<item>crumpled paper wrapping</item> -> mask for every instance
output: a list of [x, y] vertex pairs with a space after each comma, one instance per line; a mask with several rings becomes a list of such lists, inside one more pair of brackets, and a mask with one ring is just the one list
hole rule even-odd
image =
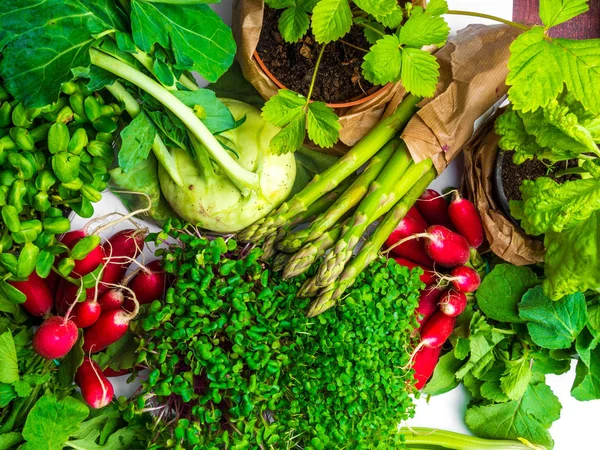
[[533, 239], [512, 223], [503, 213], [494, 196], [493, 181], [499, 137], [494, 131], [493, 124], [499, 114], [495, 114], [464, 147], [465, 169], [464, 184], [471, 199], [477, 208], [483, 223], [486, 237], [493, 252], [507, 262], [520, 266], [543, 262], [544, 252], [543, 241]]
[[508, 72], [507, 65], [510, 54], [509, 46], [521, 31], [507, 25], [470, 25], [462, 30], [441, 49], [435, 55], [440, 65], [440, 78], [435, 96], [420, 103], [421, 108], [405, 128], [402, 137], [406, 143], [413, 158], [417, 162], [431, 157], [438, 173], [441, 173], [460, 151], [473, 134], [474, 122], [483, 115], [500, 99], [505, 95], [508, 89], [505, 83]]
[[[235, 0], [233, 8], [233, 31], [238, 46], [237, 57], [245, 77], [256, 89], [266, 101], [277, 93], [278, 88], [262, 70], [253, 56], [259, 41], [263, 18], [264, 0]], [[388, 104], [398, 104], [405, 96], [406, 92], [400, 82], [380, 90], [373, 98], [361, 104], [348, 108], [335, 108], [336, 112], [340, 117], [342, 128], [340, 132], [340, 143], [331, 149], [314, 148], [336, 154], [342, 154], [364, 137], [370, 129], [384, 117], [392, 113], [387, 107]], [[425, 1], [423, 0], [417, 3], [424, 5]]]

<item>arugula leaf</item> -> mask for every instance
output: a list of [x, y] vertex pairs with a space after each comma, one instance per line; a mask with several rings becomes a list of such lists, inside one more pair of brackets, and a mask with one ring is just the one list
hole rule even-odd
[[204, 114], [200, 117], [202, 121], [213, 134], [218, 134], [234, 128], [236, 123], [229, 109], [217, 98], [215, 93], [211, 90], [205, 89], [199, 89], [192, 91], [174, 91], [174, 95], [187, 106], [193, 109], [197, 106], [201, 106]]
[[84, 403], [72, 397], [66, 397], [60, 400], [54, 395], [46, 394], [38, 400], [28, 414], [22, 433], [23, 437], [27, 442], [22, 446], [22, 450], [59, 450], [63, 448], [63, 444], [68, 441], [69, 437], [77, 432], [81, 423], [89, 415], [89, 409]]
[[584, 292], [590, 289], [600, 291], [600, 273], [597, 269], [600, 264], [600, 237], [598, 233], [600, 226], [600, 211], [596, 211], [586, 220], [579, 225], [560, 233], [550, 231], [545, 236], [544, 243], [546, 250], [545, 263], [544, 267], [546, 278], [543, 282], [544, 294], [554, 300], [575, 292]]
[[293, 120], [282, 128], [272, 139], [270, 143], [270, 149], [276, 154], [284, 154], [296, 151], [302, 144], [305, 138], [306, 128], [306, 116], [302, 114], [293, 119]]
[[19, 376], [17, 356], [15, 345], [11, 332], [8, 330], [1, 334], [0, 335], [0, 383], [13, 383], [19, 380]]
[[588, 0], [540, 0], [540, 17], [547, 29], [565, 22], [589, 10]]
[[151, 52], [156, 43], [167, 49], [172, 49], [175, 59], [174, 67], [178, 69], [196, 71], [210, 82], [214, 82], [228, 69], [232, 62], [236, 51], [236, 46], [230, 29], [215, 12], [211, 10], [209, 6], [202, 4], [180, 4], [152, 3], [139, 0], [134, 0], [130, 3], [132, 8], [131, 17], [132, 34], [135, 44], [145, 52]]
[[400, 44], [419, 49], [426, 45], [442, 45], [447, 40], [450, 30], [449, 26], [442, 17], [436, 16], [426, 13], [412, 14], [403, 26], [399, 30], [399, 40]]
[[500, 386], [504, 394], [511, 400], [518, 400], [523, 396], [528, 387], [533, 375], [530, 365], [530, 358], [523, 357], [516, 361], [507, 361], [506, 371], [500, 379]]
[[348, 0], [320, 0], [314, 8], [312, 16], [312, 30], [315, 37], [316, 41], [322, 44], [338, 40], [350, 31], [352, 24], [352, 12]]
[[467, 410], [465, 418], [466, 423], [470, 430], [480, 437], [492, 439], [513, 439], [524, 438], [531, 442], [553, 448], [553, 441], [548, 429], [552, 423], [560, 417], [561, 404], [550, 388], [543, 383], [529, 386], [520, 400], [513, 400], [505, 403], [493, 404], [482, 406], [470, 406]]
[[137, 115], [120, 133], [122, 142], [118, 155], [119, 166], [126, 174], [137, 165], [144, 160], [148, 158], [152, 145], [156, 136], [156, 130], [152, 122], [144, 111]]
[[402, 66], [402, 59], [400, 51], [400, 42], [398, 37], [395, 35], [386, 35], [378, 40], [375, 45], [371, 47], [369, 52], [365, 55], [363, 65], [362, 63], [363, 74], [367, 80], [375, 84], [382, 84], [390, 82], [394, 82], [399, 79]]
[[459, 383], [454, 374], [459, 370], [463, 363], [462, 361], [456, 358], [453, 352], [448, 352], [440, 358], [436, 365], [432, 376], [423, 389], [422, 392], [428, 395], [439, 395], [453, 390]]
[[277, 95], [273, 96], [267, 101], [262, 109], [262, 118], [276, 126], [282, 127], [286, 125], [304, 114], [304, 109], [306, 105], [306, 98], [300, 94], [295, 93], [289, 90], [279, 90]]
[[487, 317], [503, 322], [520, 322], [524, 321], [518, 315], [518, 305], [526, 291], [538, 283], [538, 279], [534, 272], [527, 267], [519, 267], [508, 264], [499, 264], [485, 277], [476, 293], [477, 304], [481, 310]]
[[339, 132], [341, 128], [338, 117], [333, 110], [323, 102], [312, 102], [308, 104], [307, 119], [307, 130], [309, 138], [316, 144], [320, 146], [326, 148], [333, 146], [339, 138]]
[[545, 296], [541, 286], [536, 286], [525, 294], [519, 306], [519, 315], [523, 320], [527, 320], [527, 328], [534, 343], [544, 348], [553, 349], [569, 348], [578, 335], [587, 323], [587, 313], [584, 295], [580, 292], [567, 296], [560, 300], [552, 301]]
[[310, 25], [310, 19], [307, 13], [301, 7], [289, 7], [281, 15], [278, 24], [278, 28], [284, 40], [289, 43], [297, 42], [300, 39], [307, 33]]

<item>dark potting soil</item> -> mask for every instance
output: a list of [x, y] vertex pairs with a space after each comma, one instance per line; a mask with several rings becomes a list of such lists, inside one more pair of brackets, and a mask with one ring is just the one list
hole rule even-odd
[[[364, 36], [363, 30], [355, 25], [348, 34], [342, 38], [344, 42], [338, 41], [327, 44], [320, 65], [312, 97], [315, 100], [331, 103], [343, 103], [365, 94], [373, 85], [363, 78], [361, 66], [366, 52], [352, 47], [352, 45], [368, 51], [370, 45]], [[278, 30], [278, 21], [282, 11], [265, 7], [262, 31], [257, 48], [257, 52], [271, 73], [287, 88], [307, 96], [315, 66], [322, 46], [316, 42], [312, 34], [308, 34], [302, 39], [296, 43], [290, 44], [284, 41]]]
[[549, 168], [548, 166], [538, 159], [528, 160], [521, 164], [517, 165], [512, 160], [512, 154], [508, 153], [504, 155], [502, 163], [502, 182], [504, 192], [508, 200], [522, 200], [522, 194], [519, 188], [522, 184], [524, 180], [534, 180], [540, 177], [548, 177], [554, 180], [559, 184], [581, 178], [575, 174], [571, 174], [560, 177], [555, 177], [557, 172], [566, 168], [577, 167], [577, 159], [559, 162]]

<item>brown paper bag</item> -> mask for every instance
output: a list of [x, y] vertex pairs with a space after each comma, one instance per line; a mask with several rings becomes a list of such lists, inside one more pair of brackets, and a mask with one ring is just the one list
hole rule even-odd
[[[235, 0], [233, 8], [233, 31], [238, 47], [237, 57], [245, 77], [257, 90], [266, 101], [277, 93], [278, 88], [262, 70], [253, 56], [259, 41], [263, 19], [264, 0]], [[400, 102], [406, 93], [400, 82], [381, 89], [370, 99], [359, 105], [348, 108], [335, 108], [336, 112], [340, 117], [342, 128], [340, 132], [340, 142], [332, 149], [315, 148], [319, 150], [340, 154], [346, 153], [347, 149], [355, 144], [378, 122], [385, 116], [387, 104], [391, 102], [396, 104]], [[424, 5], [425, 1], [423, 0], [417, 3]]]
[[505, 83], [510, 44], [520, 33], [519, 29], [505, 25], [488, 26], [484, 25], [470, 25], [461, 31], [442, 48], [435, 55], [439, 62], [441, 75], [437, 88], [436, 96], [421, 103], [422, 107], [408, 124], [402, 135], [414, 160], [418, 162], [431, 157], [437, 170], [440, 174], [458, 153], [473, 134], [474, 122], [483, 115], [501, 98], [506, 94], [508, 88]]
[[544, 248], [542, 241], [533, 239], [512, 223], [502, 212], [493, 195], [493, 179], [499, 138], [494, 131], [493, 125], [498, 115], [497, 113], [485, 124], [464, 148], [465, 168], [464, 184], [471, 199], [477, 208], [483, 223], [486, 236], [492, 251], [507, 262], [520, 266], [543, 262]]

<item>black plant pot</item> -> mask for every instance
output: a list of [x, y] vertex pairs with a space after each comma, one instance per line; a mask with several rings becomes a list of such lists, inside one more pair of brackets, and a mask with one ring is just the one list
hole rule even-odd
[[504, 215], [516, 226], [523, 231], [520, 225], [520, 222], [511, 215], [510, 210], [509, 201], [505, 194], [502, 177], [503, 169], [503, 163], [505, 158], [510, 158], [510, 155], [506, 152], [500, 149], [498, 149], [493, 177], [493, 194], [497, 203], [500, 207]]

